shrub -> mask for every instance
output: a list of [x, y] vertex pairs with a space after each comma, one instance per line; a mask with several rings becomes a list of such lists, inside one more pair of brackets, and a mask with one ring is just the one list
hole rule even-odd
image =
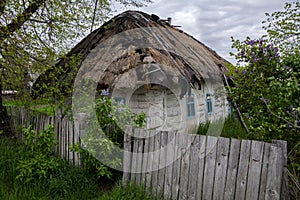
[[27, 129], [24, 129], [25, 139], [24, 143], [26, 152], [26, 156], [18, 162], [16, 168], [18, 172], [16, 179], [21, 182], [26, 183], [30, 182], [36, 179], [40, 180], [44, 179], [48, 179], [56, 170], [59, 170], [61, 164], [59, 159], [53, 156], [54, 154], [53, 149], [55, 144], [54, 135], [54, 129], [52, 125], [49, 125], [46, 130], [42, 131], [38, 134], [33, 130], [32, 130], [30, 125]]
[[[95, 174], [99, 180], [102, 177], [115, 180], [121, 177], [121, 173], [109, 167], [117, 168], [121, 166], [121, 157], [122, 157], [120, 149], [123, 149], [123, 141], [125, 126], [130, 125], [136, 127], [143, 127], [145, 124], [145, 113], [137, 114], [132, 112], [122, 101], [118, 102], [112, 98], [109, 98], [108, 90], [103, 90], [101, 96], [96, 101], [96, 105], [95, 107], [98, 121], [94, 122], [91, 120], [87, 121], [89, 122], [87, 133], [82, 139], [82, 143], [75, 144], [71, 149], [71, 150], [82, 154], [82, 159], [85, 169]], [[101, 158], [102, 163], [97, 159]], [[99, 124], [101, 130], [99, 130]]]

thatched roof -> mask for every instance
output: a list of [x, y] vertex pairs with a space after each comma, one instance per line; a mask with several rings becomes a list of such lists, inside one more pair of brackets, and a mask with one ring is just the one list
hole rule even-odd
[[[147, 64], [146, 71], [154, 67], [149, 65], [159, 64], [161, 70], [165, 74], [167, 79], [179, 77], [178, 83], [183, 80], [192, 83], [198, 83], [202, 80], [222, 80], [227, 61], [221, 57], [214, 51], [191, 36], [172, 26], [166, 20], [162, 20], [155, 15], [149, 15], [145, 13], [137, 11], [127, 11], [113, 18], [94, 31], [80, 42], [67, 54], [65, 58], [60, 59], [56, 65], [38, 78], [34, 87], [36, 91], [42, 83], [49, 84], [54, 80], [62, 83], [67, 81], [71, 86], [74, 82], [78, 68], [84, 68], [80, 73], [82, 77], [92, 77], [96, 75], [93, 79], [98, 82], [101, 87], [115, 87], [116, 80], [120, 79], [121, 76], [135, 67]], [[70, 58], [74, 55], [81, 59], [75, 68], [70, 66]], [[133, 80], [137, 81], [143, 75], [137, 75], [144, 72], [141, 68], [135, 73], [137, 77], [131, 77], [131, 79], [123, 79], [128, 81]], [[63, 73], [56, 73], [56, 68], [63, 68]], [[131, 84], [126, 82], [123, 87]], [[152, 78], [158, 78], [155, 73]], [[66, 87], [62, 84], [62, 91]], [[57, 74], [51, 76], [53, 72]], [[181, 92], [186, 93], [186, 90]]]

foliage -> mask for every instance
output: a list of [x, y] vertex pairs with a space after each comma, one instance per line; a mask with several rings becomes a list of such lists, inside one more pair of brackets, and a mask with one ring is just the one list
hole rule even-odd
[[[230, 116], [225, 119], [225, 120], [223, 128], [220, 136], [230, 138], [245, 139], [249, 139], [249, 135], [247, 134], [245, 130], [241, 125], [237, 118], [233, 117], [235, 116]], [[209, 122], [209, 121], [205, 123], [200, 123], [197, 130], [196, 134], [202, 135], [206, 135], [208, 130], [210, 126], [214, 126], [219, 122]]]
[[[120, 151], [123, 147], [124, 130], [126, 125], [130, 125], [136, 127], [144, 127], [145, 123], [145, 113], [136, 114], [131, 111], [128, 106], [126, 106], [122, 100], [118, 102], [112, 98], [110, 98], [108, 90], [103, 90], [101, 96], [96, 101], [95, 109], [96, 111], [98, 121], [93, 124], [90, 122], [88, 132], [82, 139], [82, 143], [74, 145], [70, 150], [81, 153], [83, 162], [86, 169], [96, 174], [98, 178], [104, 177], [110, 179], [116, 179], [121, 175], [116, 170], [109, 168], [111, 167], [116, 168], [121, 166], [121, 159]], [[96, 127], [100, 126], [101, 131]]]
[[25, 149], [28, 153], [28, 155], [19, 161], [16, 168], [18, 170], [18, 174], [16, 178], [18, 181], [26, 183], [33, 181], [35, 179], [41, 180], [44, 179], [48, 179], [53, 174], [55, 170], [59, 169], [60, 166], [59, 159], [53, 156], [53, 148], [55, 144], [54, 139], [54, 129], [52, 125], [49, 125], [47, 129], [37, 134], [31, 127], [24, 129], [25, 139], [24, 143]]
[[273, 139], [280, 139], [288, 141], [289, 161], [289, 169], [294, 172], [294, 177], [300, 177], [299, 163], [300, 159], [300, 147], [299, 143], [300, 139], [300, 80], [300, 60], [299, 37], [299, 25], [300, 21], [299, 12], [299, 2], [293, 3], [286, 3], [285, 10], [271, 14], [267, 14], [269, 25], [263, 27], [268, 31], [268, 35], [258, 39], [250, 39], [249, 37], [244, 41], [235, 40], [232, 38], [233, 48], [237, 49], [237, 54], [233, 54], [238, 62], [236, 66], [230, 66], [230, 71], [228, 75], [234, 80], [234, 84], [229, 89], [230, 93], [228, 93], [229, 99], [236, 104], [242, 113], [245, 122], [249, 130], [250, 139], [256, 139], [265, 141], [269, 141]]
[[[83, 1], [77, 0], [25, 0], [21, 1], [17, 0], [6, 0], [0, 2], [0, 91], [10, 89], [17, 90], [20, 96], [24, 96], [28, 101], [30, 89], [36, 76], [44, 72], [55, 64], [58, 58], [62, 57], [70, 48], [75, 43], [84, 35], [89, 31], [92, 31], [106, 20], [113, 11], [111, 8], [113, 3], [119, 3], [125, 6], [133, 6], [140, 7], [152, 1], [150, 0], [87, 0]], [[2, 130], [3, 118], [5, 111], [2, 105], [2, 92], [0, 92], [0, 127]]]
[[145, 187], [141, 186], [138, 185], [133, 183], [130, 183], [125, 186], [123, 186], [120, 184], [115, 187], [112, 192], [104, 194], [104, 195], [99, 198], [99, 200], [116, 200], [114, 199], [123, 200], [142, 200], [140, 199], [146, 200], [150, 200], [163, 199], [163, 197], [158, 194], [158, 195], [151, 189], [145, 189]]
[[127, 105], [126, 106], [123, 98], [118, 103], [114, 98], [110, 98], [108, 90], [103, 90], [101, 95], [96, 101], [96, 105], [95, 107], [97, 115], [98, 121], [102, 130], [104, 130], [109, 139], [113, 141], [113, 142], [121, 147], [123, 146], [123, 136], [126, 125], [130, 125], [134, 127], [144, 127], [146, 122], [145, 119], [145, 113], [141, 113], [139, 114], [133, 113]]
[[[247, 66], [242, 66], [232, 67], [230, 74], [234, 80], [234, 87], [230, 87], [231, 93], [229, 97], [233, 102], [237, 103], [244, 116], [245, 120], [254, 139], [259, 139], [267, 141], [275, 138], [280, 139], [287, 138], [291, 135], [296, 135], [300, 123], [299, 119], [300, 103], [299, 97], [300, 89], [298, 86], [299, 68], [298, 62], [300, 53], [298, 51], [289, 56], [280, 56], [278, 48], [262, 39], [258, 40], [251, 40], [248, 38], [244, 43], [237, 40], [233, 40], [233, 47], [240, 51], [236, 56], [239, 62], [247, 63]], [[298, 58], [295, 60], [289, 60], [292, 58]]]
[[[71, 165], [67, 162], [61, 159], [59, 162], [59, 167], [54, 171], [49, 179], [34, 179], [27, 183], [16, 180], [19, 172], [16, 168], [20, 160], [27, 158], [31, 151], [28, 147], [18, 141], [12, 140], [10, 138], [0, 137], [0, 151], [2, 152], [0, 155], [0, 199], [66, 199], [91, 199], [102, 195], [102, 191], [99, 191], [97, 183], [93, 175], [80, 168]], [[50, 160], [51, 156], [48, 157]]]
[[299, 21], [300, 15], [299, 11], [300, 7], [300, 2], [296, 1], [297, 2], [286, 3], [285, 6], [284, 11], [280, 11], [270, 14], [266, 12], [267, 20], [262, 22], [263, 24], [263, 28], [269, 33], [263, 37], [269, 38], [271, 42], [275, 44], [279, 44], [282, 51], [288, 52], [292, 52], [296, 49], [299, 49], [300, 35], [300, 19]]
[[[120, 183], [113, 187], [113, 185], [99, 190], [99, 186], [93, 174], [88, 173], [86, 170], [73, 166], [62, 160], [61, 160], [59, 169], [56, 169], [51, 178], [42, 180], [35, 179], [28, 183], [20, 183], [19, 181], [15, 181], [15, 178], [18, 174], [18, 170], [16, 170], [17, 163], [23, 158], [28, 156], [28, 148], [22, 143], [4, 137], [0, 137], [0, 199], [29, 199], [27, 200], [36, 199], [66, 199], [70, 200], [85, 199], [157, 199], [151, 190], [147, 190], [143, 187], [132, 184], [123, 187]], [[108, 188], [110, 191], [106, 191]]]

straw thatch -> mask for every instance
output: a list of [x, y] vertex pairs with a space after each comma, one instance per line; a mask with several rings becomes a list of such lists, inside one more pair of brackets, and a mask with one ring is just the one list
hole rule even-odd
[[[67, 54], [65, 58], [60, 59], [56, 65], [38, 78], [33, 89], [39, 94], [45, 92], [39, 88], [41, 84], [51, 85], [54, 82], [58, 82], [62, 91], [64, 91], [65, 87], [72, 86], [79, 68], [85, 68], [80, 72], [82, 77], [93, 77], [97, 76], [95, 80], [100, 88], [116, 87], [116, 82], [122, 75], [138, 66], [142, 66], [147, 64], [147, 67], [138, 68], [135, 77], [131, 77], [123, 86], [130, 86], [132, 81], [136, 81], [142, 77], [143, 69], [148, 70], [156, 64], [159, 64], [160, 68], [164, 75], [161, 82], [178, 77], [176, 83], [187, 82], [200, 85], [203, 80], [218, 81], [222, 80], [227, 61], [221, 57], [214, 51], [184, 32], [172, 26], [165, 20], [161, 20], [155, 15], [149, 15], [145, 13], [137, 11], [127, 11], [110, 20], [98, 29], [94, 31], [80, 42]], [[72, 56], [78, 57], [80, 61], [75, 67], [70, 67], [69, 61]], [[63, 68], [63, 73], [56, 73], [57, 68]], [[182, 95], [186, 93], [187, 88], [181, 88]], [[158, 78], [154, 73], [152, 78]]]

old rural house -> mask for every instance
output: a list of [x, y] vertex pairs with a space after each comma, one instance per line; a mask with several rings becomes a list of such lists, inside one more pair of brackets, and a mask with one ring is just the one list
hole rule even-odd
[[[151, 129], [187, 131], [194, 128], [197, 124], [215, 120], [227, 116], [230, 111], [229, 105], [224, 92], [226, 65], [226, 60], [221, 57], [214, 51], [186, 33], [171, 25], [170, 20], [163, 20], [156, 16], [137, 11], [127, 11], [118, 15], [90, 34], [80, 42], [67, 54], [66, 58], [60, 60], [54, 68], [61, 65], [65, 73], [56, 76], [57, 80], [63, 82], [67, 76], [71, 86], [76, 83], [74, 72], [75, 68], [70, 68], [68, 64], [68, 58], [77, 54], [81, 58], [76, 79], [83, 79], [90, 78], [97, 83], [97, 89], [109, 89], [113, 98], [117, 101], [126, 103], [136, 113], [145, 112], [147, 119], [147, 128]], [[52, 83], [48, 71], [38, 79], [35, 89], [38, 90], [38, 83]]]

